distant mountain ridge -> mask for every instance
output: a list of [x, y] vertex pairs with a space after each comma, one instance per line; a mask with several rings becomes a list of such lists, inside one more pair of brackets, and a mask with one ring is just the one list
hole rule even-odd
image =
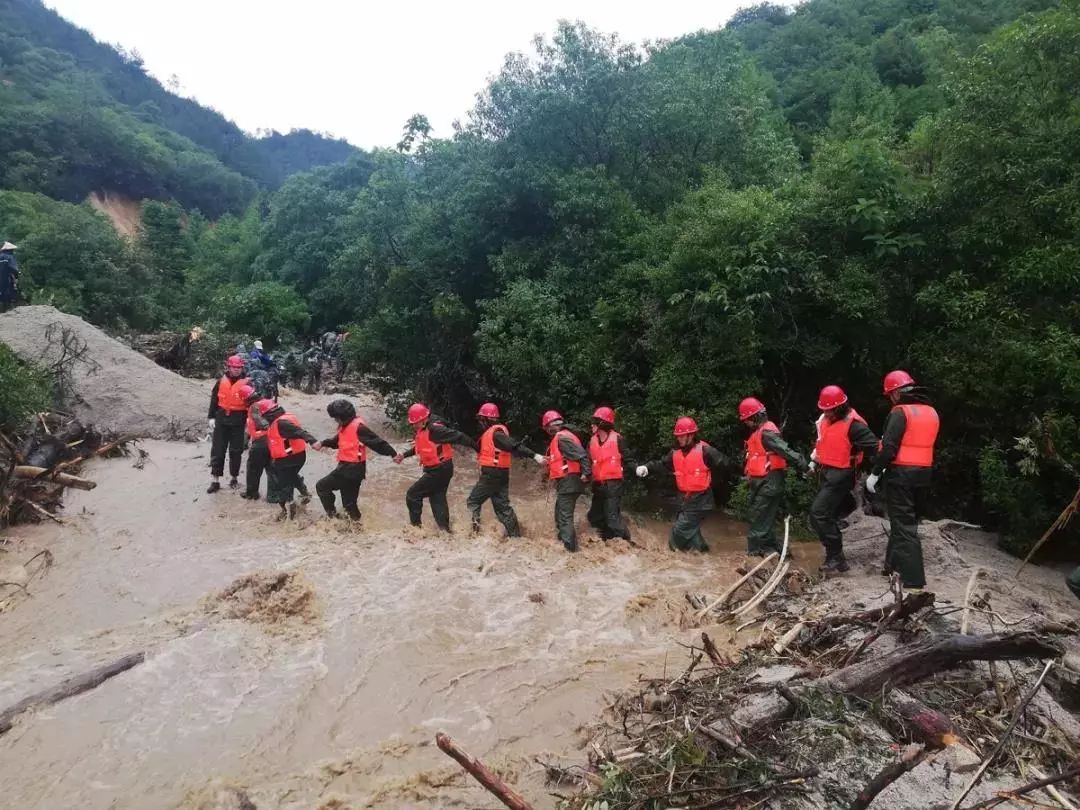
[[0, 128], [0, 188], [41, 192], [58, 199], [78, 202], [94, 191], [113, 191], [132, 198], [175, 199], [187, 208], [197, 208], [210, 217], [243, 209], [260, 189], [275, 189], [291, 174], [348, 159], [361, 151], [344, 141], [303, 129], [254, 138], [216, 111], [172, 93], [146, 72], [137, 54], [128, 54], [100, 42], [36, 0], [8, 0], [0, 4], [0, 106], [3, 110], [3, 124]]

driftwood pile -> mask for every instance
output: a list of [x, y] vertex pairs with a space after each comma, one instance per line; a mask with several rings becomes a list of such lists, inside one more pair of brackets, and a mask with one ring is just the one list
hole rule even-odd
[[66, 414], [52, 412], [37, 414], [21, 436], [10, 436], [0, 433], [0, 527], [20, 522], [63, 521], [56, 514], [62, 505], [63, 493], [66, 488], [93, 489], [96, 483], [77, 474], [79, 465], [88, 457], [127, 454], [130, 439], [104, 434]]
[[719, 808], [910, 807], [951, 809], [997, 806], [1015, 795], [1042, 800], [1061, 797], [1060, 807], [1073, 807], [1061, 792], [1080, 789], [1080, 722], [1061, 704], [1075, 698], [1075, 688], [1051, 671], [1065, 651], [1060, 639], [1080, 633], [1080, 627], [1052, 622], [1038, 615], [1004, 623], [997, 632], [976, 635], [951, 616], [962, 611], [994, 612], [985, 602], [939, 609], [931, 592], [904, 593], [895, 576], [889, 587], [892, 597], [885, 607], [837, 613], [791, 584], [784, 553], [767, 559], [718, 597], [688, 595], [697, 619], [748, 627], [747, 613], [764, 624], [751, 644], [726, 654], [704, 631], [689, 649], [689, 662], [681, 674], [643, 681], [639, 690], [615, 699], [604, 722], [590, 733], [588, 766], [568, 769], [547, 765], [549, 780], [559, 785], [578, 784], [579, 793], [559, 796], [566, 810], [685, 808], [691, 810]]

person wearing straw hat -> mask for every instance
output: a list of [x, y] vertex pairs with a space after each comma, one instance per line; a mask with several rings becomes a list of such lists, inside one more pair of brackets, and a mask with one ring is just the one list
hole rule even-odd
[[19, 293], [17, 281], [19, 274], [15, 253], [17, 246], [6, 240], [0, 248], [0, 311], [5, 311], [17, 302]]

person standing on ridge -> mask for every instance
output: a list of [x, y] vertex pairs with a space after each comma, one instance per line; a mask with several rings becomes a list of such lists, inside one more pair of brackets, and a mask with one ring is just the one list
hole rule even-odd
[[509, 499], [509, 478], [512, 458], [533, 459], [537, 464], [546, 465], [546, 459], [525, 446], [522, 440], [515, 441], [511, 438], [507, 427], [500, 423], [500, 413], [496, 404], [488, 402], [480, 406], [477, 416], [484, 431], [480, 438], [478, 456], [479, 476], [467, 500], [467, 505], [472, 517], [472, 532], [479, 532], [481, 525], [481, 510], [484, 503], [489, 499], [497, 518], [502, 524], [508, 538], [521, 537], [520, 525]]
[[19, 294], [18, 285], [19, 271], [15, 254], [17, 246], [6, 240], [0, 248], [0, 311], [5, 311], [17, 303]]
[[819, 489], [810, 508], [809, 521], [824, 547], [825, 555], [822, 570], [827, 573], [842, 573], [850, 570], [844, 555], [840, 521], [841, 513], [855, 485], [856, 468], [861, 464], [865, 455], [873, 456], [878, 446], [878, 439], [868, 427], [864, 419], [849, 405], [846, 393], [838, 386], [830, 385], [823, 388], [819, 394], [818, 407], [822, 412], [816, 423], [816, 445], [811, 457], [811, 472], [816, 469]]
[[223, 474], [226, 450], [229, 456], [230, 488], [239, 488], [238, 478], [244, 446], [246, 420], [248, 416], [248, 407], [244, 400], [243, 391], [251, 387], [248, 380], [244, 375], [245, 360], [238, 353], [227, 358], [225, 374], [215, 382], [211, 392], [208, 416], [208, 427], [212, 436], [211, 453], [211, 483], [206, 491], [211, 494], [220, 490], [220, 479]]
[[559, 539], [568, 551], [576, 552], [578, 547], [574, 517], [577, 501], [585, 490], [585, 483], [589, 481], [592, 471], [591, 460], [579, 437], [566, 427], [562, 416], [558, 411], [550, 410], [542, 415], [541, 426], [551, 437], [547, 454], [548, 476], [556, 484], [556, 496], [554, 515]]
[[636, 468], [637, 477], [644, 478], [653, 473], [666, 472], [674, 475], [680, 499], [680, 508], [672, 527], [668, 547], [674, 551], [691, 551], [708, 552], [709, 548], [704, 539], [700, 528], [707, 514], [715, 508], [715, 498], [712, 489], [712, 471], [722, 471], [725, 459], [723, 455], [709, 444], [699, 439], [697, 422], [689, 416], [681, 416], [676, 420], [673, 431], [676, 445], [662, 460], [649, 462]]
[[367, 449], [385, 456], [396, 457], [398, 452], [388, 443], [368, 428], [352, 403], [344, 399], [336, 399], [326, 407], [327, 414], [338, 423], [337, 436], [316, 443], [313, 449], [320, 450], [324, 448], [337, 450], [337, 467], [316, 483], [316, 492], [328, 517], [335, 518], [339, 516], [335, 503], [335, 491], [340, 491], [343, 510], [349, 519], [359, 520], [361, 516], [357, 503], [360, 488], [366, 477]]
[[414, 445], [403, 454], [395, 456], [395, 463], [416, 455], [423, 470], [421, 477], [406, 491], [406, 503], [411, 525], [420, 528], [423, 508], [423, 499], [428, 499], [435, 522], [442, 531], [450, 532], [450, 516], [446, 493], [454, 472], [452, 444], [456, 444], [476, 450], [477, 445], [475, 441], [461, 432], [447, 426], [441, 420], [432, 417], [430, 410], [425, 404], [415, 403], [408, 410], [408, 423], [416, 430]]
[[615, 412], [611, 407], [603, 406], [596, 409], [592, 418], [592, 435], [588, 447], [592, 470], [592, 500], [588, 514], [589, 524], [599, 531], [602, 540], [606, 541], [614, 538], [631, 539], [630, 532], [621, 511], [621, 504], [624, 488], [624, 466], [634, 466], [622, 435], [614, 430]]
[[298, 508], [294, 501], [294, 490], [302, 490], [306, 496], [301, 470], [306, 460], [306, 446], [315, 444], [318, 440], [302, 428], [297, 417], [285, 411], [280, 405], [275, 404], [263, 415], [268, 425], [266, 438], [273, 471], [274, 491], [272, 496], [268, 489], [267, 500], [279, 503], [282, 508], [277, 520], [294, 519]]
[[884, 494], [890, 522], [890, 533], [886, 551], [883, 574], [899, 573], [903, 585], [909, 589], [923, 589], [926, 584], [921, 542], [918, 535], [918, 522], [931, 481], [935, 445], [940, 426], [939, 416], [923, 389], [919, 388], [909, 373], [903, 370], [895, 370], [884, 376], [883, 391], [893, 406], [886, 420], [881, 441], [881, 449], [874, 461], [873, 470], [866, 483], [868, 492], [875, 494], [880, 480], [884, 477]]
[[748, 480], [749, 491], [747, 552], [749, 556], [763, 557], [773, 552], [781, 553], [782, 549], [776, 537], [775, 524], [784, 500], [786, 488], [786, 468], [789, 463], [804, 472], [810, 468], [802, 456], [791, 449], [783, 439], [777, 426], [769, 420], [764, 404], [756, 398], [749, 397], [742, 400], [738, 407], [739, 418], [751, 433], [745, 443], [746, 453], [744, 472]]
[[250, 359], [254, 361], [264, 370], [269, 371], [272, 367], [274, 363], [272, 358], [264, 349], [263, 343], [260, 338], [254, 341], [253, 347], [249, 354]]

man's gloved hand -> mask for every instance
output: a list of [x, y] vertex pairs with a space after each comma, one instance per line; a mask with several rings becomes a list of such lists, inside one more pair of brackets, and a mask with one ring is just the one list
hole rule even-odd
[[815, 449], [811, 451], [810, 457], [812, 462], [814, 462], [817, 460], [817, 456], [816, 447]]
[[816, 469], [816, 461], [811, 461], [809, 465], [806, 467], [805, 471], [808, 476], [814, 473]]
[[538, 453], [533, 455], [533, 459], [536, 464], [542, 466], [547, 463], [546, 457]]
[[399, 452], [392, 459], [393, 463], [397, 464], [401, 464], [404, 460], [404, 456]]
[[213, 418], [208, 418], [208, 430], [211, 434], [214, 432], [216, 425], [216, 420]]
[[648, 467], [644, 465], [641, 465], [636, 468], [636, 475], [640, 478], [644, 478], [648, 476], [649, 472]]
[[876, 494], [878, 483], [880, 479], [880, 475], [874, 474], [870, 474], [866, 480], [866, 490], [872, 494]]

